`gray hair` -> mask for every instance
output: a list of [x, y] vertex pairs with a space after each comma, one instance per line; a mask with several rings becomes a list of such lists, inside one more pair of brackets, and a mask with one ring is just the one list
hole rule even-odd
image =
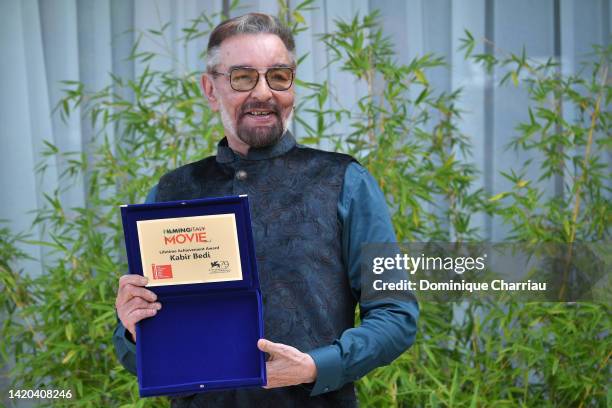
[[231, 37], [242, 34], [256, 34], [265, 33], [277, 35], [282, 41], [289, 52], [292, 60], [292, 64], [296, 64], [295, 47], [293, 35], [290, 29], [277, 18], [268, 14], [258, 13], [249, 13], [244, 15], [223, 21], [211, 32], [209, 39], [207, 50], [207, 71], [212, 72], [215, 66], [220, 63], [220, 47], [222, 42]]

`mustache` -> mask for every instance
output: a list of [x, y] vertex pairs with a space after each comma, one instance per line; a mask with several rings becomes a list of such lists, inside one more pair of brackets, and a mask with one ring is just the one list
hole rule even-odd
[[249, 110], [256, 109], [267, 110], [271, 111], [275, 114], [279, 115], [279, 109], [276, 103], [263, 102], [255, 101], [251, 101], [253, 102], [248, 102], [244, 104], [241, 108], [240, 112], [241, 116], [245, 115]]

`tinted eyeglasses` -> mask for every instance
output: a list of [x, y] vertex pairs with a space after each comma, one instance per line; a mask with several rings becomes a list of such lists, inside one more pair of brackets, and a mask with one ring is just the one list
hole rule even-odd
[[[221, 75], [229, 77], [231, 88], [236, 91], [243, 92], [249, 91], [255, 88], [259, 81], [260, 73], [257, 69], [249, 67], [236, 67], [231, 69], [229, 73], [216, 72], [212, 72], [213, 75]], [[268, 85], [272, 90], [279, 91], [284, 91], [290, 88], [294, 79], [294, 68], [288, 67], [274, 67], [266, 69], [264, 76]]]

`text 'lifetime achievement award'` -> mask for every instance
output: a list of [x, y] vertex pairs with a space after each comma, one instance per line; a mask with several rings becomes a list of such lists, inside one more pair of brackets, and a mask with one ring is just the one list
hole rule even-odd
[[263, 309], [255, 256], [248, 200], [246, 196], [227, 197], [146, 204], [126, 205], [121, 207], [129, 270], [133, 274], [139, 274], [148, 278], [147, 287], [156, 293], [162, 307], [155, 316], [139, 321], [136, 325], [136, 362], [140, 396], [172, 395], [266, 385], [264, 353], [257, 348], [257, 340], [263, 337]]

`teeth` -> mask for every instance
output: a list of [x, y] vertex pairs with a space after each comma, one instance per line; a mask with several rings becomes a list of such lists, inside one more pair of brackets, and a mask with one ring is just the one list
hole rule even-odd
[[256, 116], [268, 115], [271, 113], [269, 112], [249, 112], [249, 114]]

